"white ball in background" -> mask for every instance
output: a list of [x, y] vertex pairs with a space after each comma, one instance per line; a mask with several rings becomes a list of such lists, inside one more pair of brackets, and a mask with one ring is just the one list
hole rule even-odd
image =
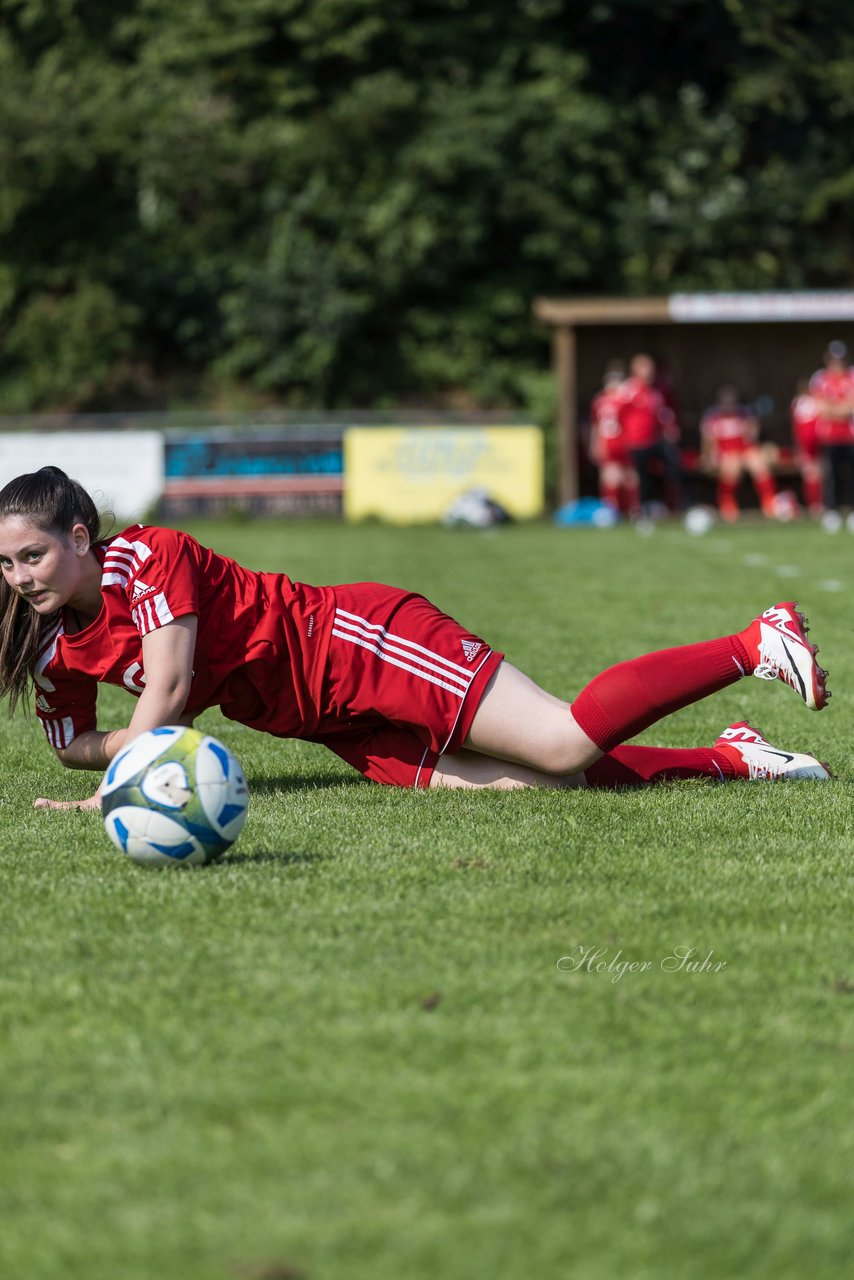
[[706, 506], [696, 506], [689, 509], [685, 514], [683, 524], [685, 531], [693, 536], [702, 536], [708, 533], [715, 523], [714, 513]]

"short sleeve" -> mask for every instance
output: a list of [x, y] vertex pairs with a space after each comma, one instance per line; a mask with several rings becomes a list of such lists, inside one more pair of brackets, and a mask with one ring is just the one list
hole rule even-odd
[[119, 586], [126, 595], [133, 621], [141, 637], [179, 618], [199, 611], [201, 560], [199, 545], [187, 535], [175, 530], [141, 526], [137, 537], [135, 529], [111, 540], [106, 550], [102, 586]]
[[61, 749], [67, 747], [80, 734], [96, 727], [97, 682], [94, 678], [62, 669], [56, 660], [58, 633], [56, 629], [49, 637], [36, 663], [33, 674], [36, 694], [35, 701], [36, 714], [52, 747]]

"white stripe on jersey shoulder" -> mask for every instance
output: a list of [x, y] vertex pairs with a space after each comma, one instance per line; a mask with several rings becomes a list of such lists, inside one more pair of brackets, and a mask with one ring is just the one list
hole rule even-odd
[[126, 551], [110, 546], [106, 553], [106, 558], [113, 560], [119, 563], [133, 564], [137, 562], [137, 558], [132, 551]]
[[38, 652], [40, 656], [52, 643], [55, 649], [55, 642], [58, 637], [64, 630], [64, 625], [61, 618], [59, 618], [50, 624], [39, 639], [39, 647]]
[[163, 593], [159, 593], [154, 596], [141, 601], [131, 609], [131, 616], [141, 636], [144, 636], [154, 629], [161, 627], [173, 621], [174, 617]]
[[119, 535], [108, 543], [106, 549], [101, 582], [102, 586], [115, 586], [126, 587], [132, 577], [152, 554], [151, 548], [144, 542], [138, 539], [131, 541]]
[[107, 555], [114, 548], [117, 554], [123, 552], [130, 552], [137, 556], [142, 563], [152, 555], [151, 548], [145, 543], [140, 540], [129, 541], [120, 536], [113, 539], [107, 546]]
[[36, 684], [46, 692], [55, 692], [55, 686], [51, 680], [43, 674], [45, 669], [55, 656], [58, 640], [64, 632], [64, 626], [60, 620], [49, 632], [42, 649], [37, 657], [33, 670], [33, 677]]
[[173, 616], [165, 596], [163, 593], [159, 593], [154, 596], [153, 601], [159, 625], [163, 626], [174, 620]]

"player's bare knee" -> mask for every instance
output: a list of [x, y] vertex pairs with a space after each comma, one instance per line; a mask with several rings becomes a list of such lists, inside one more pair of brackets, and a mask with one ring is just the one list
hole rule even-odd
[[564, 732], [550, 735], [543, 735], [538, 742], [534, 752], [536, 758], [529, 761], [536, 768], [547, 774], [558, 776], [573, 775], [583, 772], [600, 754], [593, 744], [579, 742], [574, 734]]

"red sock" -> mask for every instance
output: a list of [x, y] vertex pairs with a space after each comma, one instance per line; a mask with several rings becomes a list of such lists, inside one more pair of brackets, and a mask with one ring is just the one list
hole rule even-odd
[[721, 516], [725, 519], [737, 519], [739, 512], [737, 498], [738, 484], [732, 481], [719, 478], [717, 485], [717, 503]]
[[823, 505], [822, 487], [820, 477], [815, 477], [811, 476], [803, 478], [802, 483], [803, 494], [805, 503], [809, 511], [811, 512], [821, 509]]
[[602, 501], [610, 503], [616, 510], [619, 506], [619, 486], [615, 483], [608, 483], [600, 482], [600, 497]]
[[585, 771], [586, 782], [593, 788], [634, 787], [687, 778], [708, 777], [718, 781], [735, 778], [735, 772], [731, 763], [723, 753], [712, 748], [678, 749], [624, 745], [607, 754]]
[[770, 474], [761, 474], [754, 477], [754, 483], [760, 502], [761, 509], [767, 514], [772, 514], [774, 510], [774, 501], [776, 493], [776, 489], [774, 480]]
[[751, 673], [755, 665], [738, 635], [660, 651], [613, 666], [593, 679], [570, 705], [573, 716], [584, 732], [605, 752], [639, 733], [656, 721], [733, 683], [742, 676]]
[[622, 484], [620, 491], [620, 509], [622, 513], [628, 516], [636, 516], [640, 509], [639, 488], [637, 482], [633, 481]]

